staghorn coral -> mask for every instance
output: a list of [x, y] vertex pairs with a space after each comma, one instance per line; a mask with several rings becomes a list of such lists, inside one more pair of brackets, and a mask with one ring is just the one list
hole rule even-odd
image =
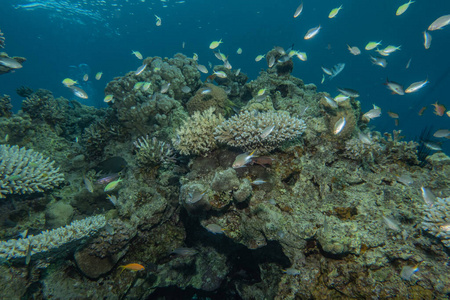
[[216, 109], [212, 107], [202, 112], [197, 111], [192, 116], [185, 120], [182, 126], [176, 130], [177, 138], [172, 140], [175, 149], [184, 155], [190, 155], [192, 154], [206, 156], [211, 151], [218, 147], [213, 135], [214, 128], [225, 120], [222, 115], [213, 113]]
[[170, 144], [163, 142], [157, 140], [156, 137], [151, 138], [147, 135], [148, 136], [138, 138], [134, 143], [134, 144], [137, 149], [136, 157], [139, 165], [142, 166], [152, 166], [163, 165], [168, 164], [175, 161], [174, 151]]
[[[217, 127], [214, 133], [216, 139], [220, 142], [228, 144], [230, 146], [241, 148], [246, 151], [256, 150], [260, 153], [266, 153], [271, 151], [280, 146], [284, 142], [298, 136], [304, 132], [306, 126], [303, 120], [290, 116], [288, 112], [278, 111], [259, 113], [245, 111], [225, 121]], [[266, 137], [261, 136], [264, 130], [272, 126], [275, 126], [272, 132]]]
[[59, 168], [53, 168], [54, 161], [49, 162], [49, 158], [44, 159], [41, 154], [30, 149], [20, 148], [18, 146], [0, 145], [0, 198], [4, 198], [6, 194], [22, 194], [40, 192], [54, 187], [60, 184], [64, 179], [64, 175], [58, 172]]
[[424, 230], [429, 232], [436, 237], [439, 238], [446, 247], [450, 248], [450, 197], [444, 198], [440, 198], [438, 197], [436, 202], [431, 206], [426, 205], [424, 221], [422, 222], [422, 226]]
[[13, 239], [6, 241], [0, 241], [0, 258], [4, 259], [26, 257], [29, 245], [31, 245], [31, 255], [50, 251], [54, 249], [57, 249], [72, 242], [91, 236], [100, 229], [106, 225], [106, 218], [102, 215], [97, 215], [80, 220], [77, 220], [68, 225], [50, 231], [46, 230], [35, 236], [32, 235], [26, 238], [17, 239]]

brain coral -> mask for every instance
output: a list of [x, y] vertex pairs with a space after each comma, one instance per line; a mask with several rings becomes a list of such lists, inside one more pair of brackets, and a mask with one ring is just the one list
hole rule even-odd
[[[216, 139], [231, 146], [242, 148], [246, 151], [251, 151], [256, 150], [260, 153], [270, 152], [279, 146], [283, 142], [296, 137], [303, 133], [306, 128], [306, 126], [303, 120], [290, 116], [288, 112], [280, 111], [273, 111], [261, 113], [245, 111], [228, 119], [218, 126], [214, 133]], [[263, 133], [263, 131], [273, 126], [274, 127], [271, 133], [266, 136]]]
[[433, 235], [439, 238], [446, 247], [450, 248], [450, 197], [445, 198], [437, 198], [437, 201], [431, 206], [426, 206], [425, 213], [424, 221], [422, 222], [422, 226], [424, 230], [428, 231]]
[[39, 153], [29, 149], [21, 148], [17, 146], [0, 145], [0, 198], [5, 198], [5, 194], [22, 194], [38, 192], [42, 192], [55, 186], [64, 181], [64, 174], [58, 173], [59, 169], [53, 167], [54, 161], [49, 162], [49, 158], [45, 158]]
[[215, 149], [217, 146], [213, 133], [216, 126], [224, 121], [223, 115], [213, 113], [216, 109], [212, 107], [202, 112], [196, 111], [192, 116], [185, 120], [182, 126], [176, 130], [177, 137], [172, 140], [174, 148], [184, 155], [188, 155], [193, 154], [206, 156], [208, 152]]

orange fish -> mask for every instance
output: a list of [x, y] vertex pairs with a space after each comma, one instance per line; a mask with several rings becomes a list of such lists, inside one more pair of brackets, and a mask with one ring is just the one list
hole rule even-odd
[[123, 270], [127, 269], [131, 271], [141, 271], [145, 269], [144, 266], [141, 265], [136, 263], [131, 263], [126, 265], [120, 266], [118, 267], [123, 269], [121, 271], [119, 274], [120, 275], [123, 271]]
[[419, 112], [418, 115], [421, 116], [422, 116], [424, 112], [427, 108], [428, 107], [422, 107]]
[[443, 116], [446, 110], [445, 106], [441, 104], [437, 104], [439, 103], [437, 101], [436, 103], [431, 105], [435, 107], [434, 115], [435, 114], [439, 116]]

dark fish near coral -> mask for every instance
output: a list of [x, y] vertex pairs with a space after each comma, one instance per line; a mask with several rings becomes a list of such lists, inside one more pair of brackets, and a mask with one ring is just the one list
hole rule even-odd
[[112, 180], [114, 180], [118, 177], [117, 173], [121, 171], [127, 166], [127, 162], [123, 158], [118, 156], [114, 156], [101, 162], [95, 167], [95, 171], [97, 172], [101, 172], [104, 174], [112, 174], [116, 175], [116, 178]]
[[2, 65], [9, 68], [14, 69], [18, 69], [23, 67], [21, 64], [14, 59], [7, 57], [0, 57], [0, 65]]
[[198, 252], [196, 249], [192, 248], [181, 247], [173, 250], [170, 254], [178, 256], [182, 256], [183, 257], [196, 255]]

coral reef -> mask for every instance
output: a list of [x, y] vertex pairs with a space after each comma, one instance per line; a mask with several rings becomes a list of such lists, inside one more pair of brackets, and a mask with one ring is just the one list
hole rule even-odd
[[32, 256], [39, 253], [48, 252], [52, 250], [57, 249], [72, 242], [91, 236], [106, 225], [106, 218], [102, 215], [98, 215], [79, 220], [73, 221], [72, 223], [64, 227], [57, 228], [50, 231], [45, 231], [35, 236], [29, 236], [29, 237], [16, 240], [0, 241], [0, 258], [16, 258], [25, 257], [30, 246], [31, 247], [30, 254]]
[[4, 198], [6, 194], [21, 194], [41, 192], [59, 185], [64, 179], [64, 175], [59, 173], [59, 168], [53, 168], [54, 161], [50, 162], [48, 157], [45, 159], [41, 154], [30, 149], [20, 148], [18, 146], [0, 145], [0, 198]]
[[212, 107], [202, 112], [197, 111], [190, 117], [184, 121], [183, 125], [176, 130], [177, 137], [172, 140], [174, 148], [184, 155], [189, 155], [193, 154], [198, 155], [208, 155], [209, 152], [217, 148], [217, 145], [213, 133], [216, 126], [223, 122], [225, 118], [220, 114], [215, 114], [215, 108]]
[[0, 117], [10, 117], [12, 113], [11, 111], [12, 109], [11, 99], [10, 96], [5, 95], [1, 97], [0, 98]]
[[[235, 104], [229, 100], [225, 91], [220, 87], [208, 83], [204, 85], [204, 87], [199, 89], [191, 99], [187, 102], [186, 107], [191, 116], [196, 110], [201, 112], [211, 107], [214, 107], [216, 112], [223, 115], [230, 115], [232, 111], [232, 106]], [[209, 93], [203, 93], [206, 89], [212, 90]]]
[[20, 86], [20, 87], [16, 89], [16, 93], [20, 96], [26, 98], [31, 96], [34, 92], [30, 87], [26, 86]]
[[170, 144], [163, 142], [157, 140], [156, 137], [151, 138], [147, 135], [139, 138], [133, 143], [137, 149], [136, 154], [136, 158], [139, 165], [144, 166], [152, 166], [163, 165], [175, 162], [175, 156], [174, 151]]
[[[294, 138], [302, 134], [305, 130], [306, 126], [303, 120], [290, 116], [289, 113], [281, 111], [275, 111], [262, 113], [245, 111], [225, 121], [217, 127], [214, 133], [215, 137], [219, 142], [226, 143], [227, 145], [240, 148], [246, 151], [251, 151], [255, 150], [259, 153], [267, 153], [281, 146], [283, 142]], [[263, 132], [273, 127], [272, 131], [268, 135]]]
[[446, 247], [450, 248], [450, 197], [445, 198], [441, 198], [437, 197], [437, 201], [431, 206], [425, 204], [425, 212], [424, 220], [422, 223], [422, 227], [425, 231], [429, 232], [436, 237], [439, 238]]

